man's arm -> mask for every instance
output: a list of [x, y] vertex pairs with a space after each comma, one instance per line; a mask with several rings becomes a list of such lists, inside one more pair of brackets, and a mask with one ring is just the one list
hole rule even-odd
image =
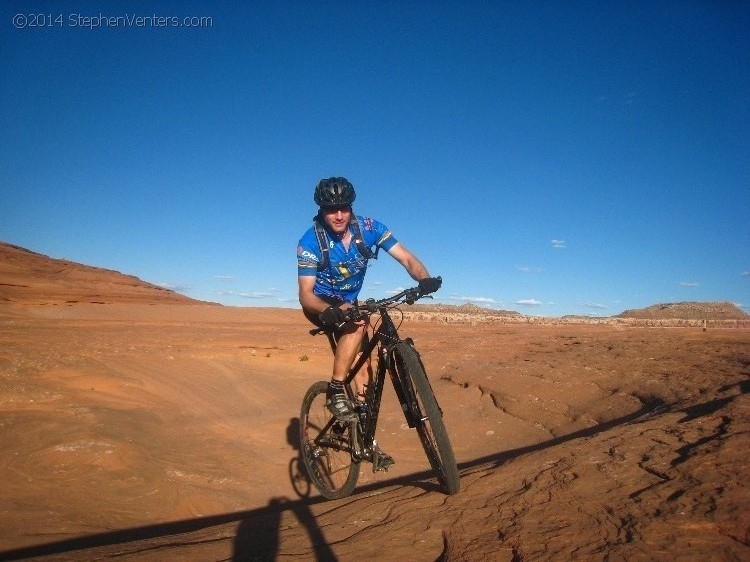
[[430, 277], [430, 276], [426, 268], [418, 258], [408, 250], [399, 242], [398, 242], [388, 250], [388, 253], [402, 265], [413, 279], [417, 281]]
[[299, 301], [305, 311], [314, 314], [318, 314], [327, 308], [330, 305], [314, 294], [313, 290], [316, 280], [316, 276], [298, 276], [299, 296]]
[[[313, 316], [317, 316], [324, 325], [329, 325], [337, 326], [344, 321], [343, 311], [345, 311], [352, 307], [352, 304], [347, 302], [335, 305], [331, 305], [316, 295], [314, 294], [315, 276], [298, 276], [299, 294], [299, 301], [306, 313]], [[363, 325], [362, 321], [356, 324]]]

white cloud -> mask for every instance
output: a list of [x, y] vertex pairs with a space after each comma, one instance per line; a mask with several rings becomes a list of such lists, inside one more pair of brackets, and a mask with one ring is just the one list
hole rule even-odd
[[513, 304], [519, 305], [528, 306], [539, 306], [543, 304], [542, 302], [535, 299], [522, 299], [517, 301]]
[[741, 274], [741, 276], [746, 277], [750, 277], [750, 271], [743, 271]]
[[680, 286], [685, 287], [698, 287], [700, 284], [697, 282], [680, 282]]
[[553, 248], [556, 249], [564, 249], [568, 246], [564, 240], [553, 239], [549, 242], [551, 242]]
[[544, 269], [539, 267], [523, 266], [517, 266], [517, 269], [522, 272], [527, 273], [539, 273], [544, 272]]
[[258, 299], [276, 297], [272, 292], [265, 292], [259, 291], [247, 292], [225, 291], [216, 291], [216, 294], [223, 296], [233, 296], [243, 298]]
[[394, 289], [387, 291], [387, 294], [395, 295], [405, 290], [403, 287], [398, 287]]
[[214, 278], [215, 280], [224, 281], [234, 281], [236, 277], [229, 275], [215, 275]]
[[600, 303], [583, 303], [581, 306], [588, 308], [599, 309], [604, 309], [609, 308], [605, 305]]
[[449, 297], [449, 299], [458, 301], [471, 302], [478, 302], [492, 304], [496, 302], [493, 298], [485, 297], [478, 297], [462, 296], [454, 295]]

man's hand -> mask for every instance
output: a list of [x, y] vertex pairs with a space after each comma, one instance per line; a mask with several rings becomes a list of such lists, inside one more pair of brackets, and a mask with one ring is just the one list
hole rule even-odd
[[337, 327], [344, 322], [346, 316], [345, 311], [338, 307], [339, 306], [331, 305], [318, 315], [322, 324], [326, 327]]
[[432, 293], [436, 291], [441, 287], [442, 281], [441, 277], [427, 277], [419, 280], [419, 288], [423, 295]]

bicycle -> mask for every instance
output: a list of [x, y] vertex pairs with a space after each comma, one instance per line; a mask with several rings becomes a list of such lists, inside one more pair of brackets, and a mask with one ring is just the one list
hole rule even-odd
[[[356, 421], [347, 422], [336, 419], [326, 406], [327, 381], [321, 381], [313, 384], [306, 393], [302, 402], [300, 418], [300, 443], [303, 462], [310, 480], [326, 499], [338, 499], [350, 495], [356, 486], [361, 461], [371, 462], [373, 471], [387, 470], [393, 460], [378, 449], [375, 434], [386, 373], [389, 374], [409, 427], [416, 428], [430, 464], [444, 492], [450, 495], [458, 493], [461, 484], [452, 447], [442, 419], [442, 413], [425, 372], [424, 366], [411, 338], [399, 339], [398, 328], [388, 312], [403, 303], [411, 305], [424, 295], [417, 286], [381, 300], [369, 299], [363, 303], [357, 301], [347, 312], [346, 322], [365, 321], [368, 326], [362, 352], [350, 370], [345, 380], [345, 389], [357, 415]], [[377, 368], [366, 388], [364, 402], [356, 401], [353, 383], [355, 375], [365, 364], [377, 349]], [[335, 352], [335, 338], [330, 330], [318, 328], [310, 331], [311, 335], [326, 334]], [[380, 316], [379, 325], [371, 326], [370, 317], [376, 314]]]

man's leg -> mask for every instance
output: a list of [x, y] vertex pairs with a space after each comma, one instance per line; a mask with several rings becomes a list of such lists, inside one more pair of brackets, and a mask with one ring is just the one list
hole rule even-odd
[[[358, 330], [352, 334], [357, 336], [356, 339], [352, 336], [352, 341], [345, 344], [347, 346], [352, 345], [355, 349], [353, 357], [350, 357], [351, 349], [347, 348], [345, 351], [347, 355], [342, 360], [342, 365], [336, 366], [336, 358], [334, 358], [334, 369], [333, 380], [338, 380], [343, 381], [346, 375], [349, 371], [354, 363], [359, 357], [364, 336], [366, 332], [364, 325], [358, 326]], [[370, 359], [368, 358], [356, 375], [354, 379], [355, 385], [355, 392], [359, 400], [363, 402], [366, 389], [372, 378], [372, 368]], [[343, 372], [336, 369], [343, 369]]]
[[338, 337], [336, 352], [334, 357], [333, 372], [332, 379], [338, 381], [344, 381], [360, 349], [365, 331], [365, 324], [353, 325], [349, 327], [342, 333]]
[[[348, 327], [347, 331], [339, 335], [334, 362], [332, 381], [329, 385], [328, 404], [329, 408], [340, 421], [356, 421], [356, 413], [352, 410], [342, 385], [338, 387], [337, 382], [342, 384], [360, 350], [366, 329], [365, 323]], [[393, 458], [374, 444], [369, 457], [377, 470], [386, 470], [395, 462]], [[355, 377], [355, 387], [358, 395], [363, 395], [372, 374], [372, 368], [369, 359], [359, 371]]]
[[[349, 421], [356, 418], [345, 392], [343, 383], [360, 349], [366, 328], [364, 324], [349, 325], [338, 336], [334, 360], [332, 380], [329, 386], [327, 398], [329, 408], [339, 419]], [[360, 385], [358, 381], [356, 387], [359, 393]], [[357, 380], [362, 376], [358, 373]]]
[[365, 395], [367, 387], [371, 382], [373, 373], [372, 368], [371, 361], [369, 357], [355, 377], [355, 385], [357, 398], [360, 402], [365, 400]]

